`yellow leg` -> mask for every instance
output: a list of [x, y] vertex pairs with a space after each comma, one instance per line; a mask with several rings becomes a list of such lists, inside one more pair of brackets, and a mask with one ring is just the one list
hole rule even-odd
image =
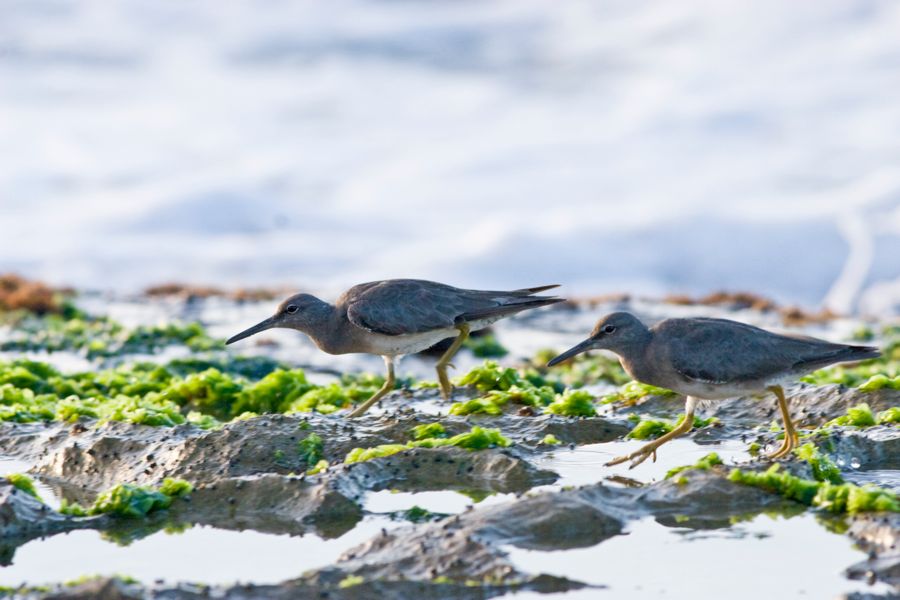
[[385, 382], [381, 388], [373, 394], [374, 395], [360, 405], [347, 416], [354, 418], [362, 415], [372, 406], [381, 399], [388, 393], [393, 390], [395, 383], [394, 364], [393, 357], [383, 356], [387, 367], [387, 376]]
[[784, 394], [782, 387], [777, 385], [769, 388], [776, 396], [781, 413], [784, 426], [784, 439], [779, 449], [770, 454], [766, 455], [766, 458], [771, 459], [781, 458], [789, 455], [795, 447], [799, 445], [799, 437], [790, 415], [787, 400]]
[[655, 463], [656, 457], [656, 451], [659, 447], [672, 439], [687, 433], [693, 428], [694, 412], [697, 400], [690, 396], [686, 398], [685, 415], [682, 423], [675, 428], [670, 432], [647, 444], [630, 454], [618, 457], [606, 463], [605, 466], [614, 466], [631, 460], [632, 462], [629, 468], [634, 468], [652, 456]]
[[459, 335], [436, 364], [436, 370], [443, 400], [448, 400], [452, 393], [452, 387], [447, 374], [447, 365], [451, 366], [450, 361], [457, 352], [468, 337], [471, 329], [467, 323], [462, 323], [456, 328], [460, 331]]

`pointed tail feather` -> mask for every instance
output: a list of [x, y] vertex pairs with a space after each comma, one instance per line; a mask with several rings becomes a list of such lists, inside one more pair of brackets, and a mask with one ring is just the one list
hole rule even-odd
[[823, 355], [799, 362], [794, 366], [807, 370], [813, 370], [826, 367], [837, 363], [846, 362], [853, 362], [876, 358], [879, 358], [882, 354], [878, 347], [846, 345], [838, 348], [834, 351]]
[[879, 348], [870, 346], [846, 346], [844, 353], [849, 357], [845, 360], [862, 360], [881, 357], [882, 354]]
[[527, 298], [522, 298], [510, 303], [478, 310], [467, 312], [457, 318], [457, 322], [463, 322], [492, 317], [510, 315], [522, 311], [549, 305], [565, 301], [565, 298], [539, 297], [529, 297]]
[[556, 288], [561, 286], [558, 284], [551, 284], [530, 288], [525, 288], [511, 291], [509, 294], [516, 295], [529, 295]]

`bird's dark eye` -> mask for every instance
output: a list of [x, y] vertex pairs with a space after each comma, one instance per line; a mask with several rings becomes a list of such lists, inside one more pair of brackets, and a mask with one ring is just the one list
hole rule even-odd
[[297, 312], [299, 308], [297, 305], [296, 305], [290, 304], [292, 305], [288, 305], [285, 309], [286, 314], [293, 314]]
[[608, 324], [602, 328], [603, 333], [608, 334], [614, 333], [616, 331], [616, 327], [614, 325]]

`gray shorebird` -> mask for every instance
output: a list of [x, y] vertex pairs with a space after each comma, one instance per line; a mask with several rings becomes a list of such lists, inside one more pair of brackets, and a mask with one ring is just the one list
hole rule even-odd
[[835, 363], [880, 357], [878, 348], [837, 344], [810, 337], [777, 334], [749, 325], [725, 319], [701, 318], [667, 319], [649, 328], [631, 314], [617, 311], [600, 319], [589, 338], [551, 360], [547, 366], [552, 366], [587, 350], [604, 348], [617, 354], [623, 367], [631, 377], [641, 382], [675, 391], [686, 396], [684, 421], [670, 432], [643, 446], [631, 454], [613, 459], [606, 466], [632, 461], [632, 468], [656, 453], [657, 448], [666, 442], [692, 430], [695, 407], [700, 400], [716, 400], [758, 393], [767, 390], [775, 393], [784, 425], [784, 440], [780, 448], [767, 457], [773, 459], [787, 456], [800, 441], [790, 416], [782, 385], [808, 373]]
[[562, 298], [533, 295], [559, 286], [551, 285], [508, 291], [467, 290], [425, 280], [395, 279], [360, 284], [348, 289], [333, 305], [307, 293], [299, 293], [282, 302], [273, 316], [228, 339], [226, 345], [271, 328], [289, 328], [303, 332], [311, 338], [318, 348], [330, 354], [365, 353], [381, 355], [386, 362], [387, 376], [384, 385], [370, 398], [350, 413], [351, 418], [360, 416], [395, 386], [394, 361], [396, 357], [421, 351], [448, 337], [456, 338], [437, 363], [436, 368], [442, 396], [448, 400], [453, 390], [446, 372], [450, 361], [472, 331], [484, 328], [500, 319], [522, 311], [563, 301]]

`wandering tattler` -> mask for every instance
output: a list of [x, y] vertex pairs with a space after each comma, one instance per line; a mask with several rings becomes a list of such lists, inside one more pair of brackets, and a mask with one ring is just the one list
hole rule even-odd
[[320, 349], [330, 354], [365, 353], [382, 355], [387, 367], [387, 377], [383, 386], [348, 416], [360, 416], [394, 387], [394, 360], [398, 356], [419, 352], [448, 337], [456, 338], [438, 361], [436, 367], [442, 395], [447, 400], [453, 390], [446, 372], [449, 362], [467, 338], [470, 332], [484, 328], [502, 318], [518, 312], [563, 301], [556, 297], [533, 295], [559, 286], [551, 285], [508, 291], [489, 291], [461, 289], [435, 282], [409, 279], [397, 279], [363, 283], [350, 288], [332, 305], [309, 294], [299, 293], [282, 302], [273, 316], [226, 340], [230, 344], [270, 328], [287, 328], [299, 330], [309, 336]]
[[878, 348], [837, 344], [809, 337], [777, 334], [749, 325], [725, 319], [701, 318], [666, 319], [649, 328], [630, 313], [616, 312], [601, 318], [587, 339], [551, 360], [548, 365], [554, 365], [590, 349], [606, 349], [617, 354], [623, 367], [630, 376], [641, 382], [675, 391], [686, 396], [684, 420], [670, 432], [630, 454], [610, 461], [607, 467], [631, 460], [633, 468], [655, 453], [662, 444], [692, 429], [695, 409], [699, 400], [716, 400], [757, 393], [768, 389], [776, 395], [784, 424], [784, 440], [780, 448], [767, 457], [774, 459], [786, 456], [800, 441], [790, 416], [782, 385], [802, 375], [835, 363], [880, 357]]

